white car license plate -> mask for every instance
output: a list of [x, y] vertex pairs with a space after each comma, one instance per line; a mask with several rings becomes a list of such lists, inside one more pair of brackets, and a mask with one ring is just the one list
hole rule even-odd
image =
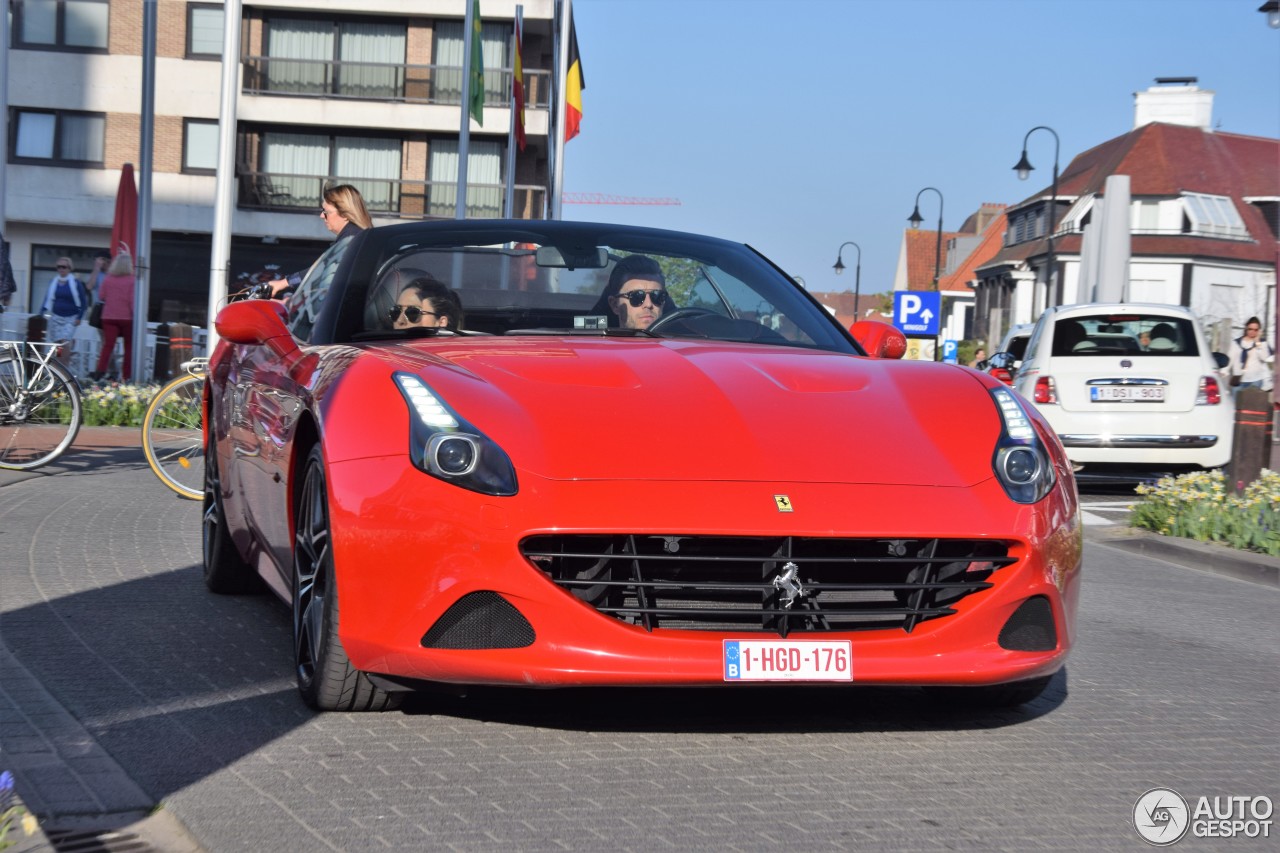
[[1106, 386], [1090, 386], [1090, 393], [1092, 402], [1163, 402], [1165, 398], [1165, 386], [1159, 385], [1140, 386], [1136, 385], [1110, 385]]
[[723, 644], [724, 681], [853, 681], [850, 641], [782, 641], [725, 640]]

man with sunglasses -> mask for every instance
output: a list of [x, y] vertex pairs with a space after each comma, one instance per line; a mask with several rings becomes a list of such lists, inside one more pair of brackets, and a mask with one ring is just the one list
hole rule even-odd
[[602, 297], [622, 328], [643, 330], [648, 328], [661, 317], [668, 304], [669, 295], [665, 288], [665, 278], [658, 263], [651, 258], [641, 255], [630, 255], [618, 262], [611, 274]]

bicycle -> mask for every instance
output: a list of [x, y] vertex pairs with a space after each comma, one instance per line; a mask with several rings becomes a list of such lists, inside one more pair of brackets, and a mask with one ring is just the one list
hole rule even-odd
[[[183, 373], [166, 383], [148, 405], [142, 424], [142, 445], [149, 466], [162, 483], [183, 498], [198, 500], [204, 497], [203, 392], [208, 363], [208, 357], [196, 357], [180, 365]], [[246, 288], [230, 296], [229, 301], [271, 297], [269, 281], [273, 279], [275, 267], [268, 267], [260, 273], [240, 277], [250, 282]]]
[[53, 461], [63, 454], [75, 440], [83, 420], [79, 385], [75, 378], [55, 358], [57, 351], [68, 342], [40, 342], [0, 341], [0, 469], [30, 470]]
[[182, 364], [183, 373], [165, 384], [148, 405], [142, 427], [144, 453], [151, 469], [164, 484], [182, 497], [195, 500], [203, 497], [204, 472], [203, 447], [203, 390], [208, 360], [200, 356]]

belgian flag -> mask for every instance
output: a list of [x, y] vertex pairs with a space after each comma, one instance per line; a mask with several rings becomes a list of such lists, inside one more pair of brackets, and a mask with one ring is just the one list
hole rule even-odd
[[568, 66], [565, 89], [565, 141], [567, 142], [579, 134], [582, 115], [582, 92], [585, 86], [572, 12], [570, 18], [568, 56]]

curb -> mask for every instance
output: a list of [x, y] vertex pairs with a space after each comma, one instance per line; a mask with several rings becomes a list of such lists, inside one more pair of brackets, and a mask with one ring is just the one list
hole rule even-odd
[[1185, 568], [1218, 574], [1244, 581], [1280, 589], [1280, 559], [1263, 554], [1236, 549], [1221, 544], [1167, 536], [1123, 525], [1106, 527], [1086, 527], [1086, 539], [1094, 543], [1116, 548], [1131, 553], [1162, 560]]

